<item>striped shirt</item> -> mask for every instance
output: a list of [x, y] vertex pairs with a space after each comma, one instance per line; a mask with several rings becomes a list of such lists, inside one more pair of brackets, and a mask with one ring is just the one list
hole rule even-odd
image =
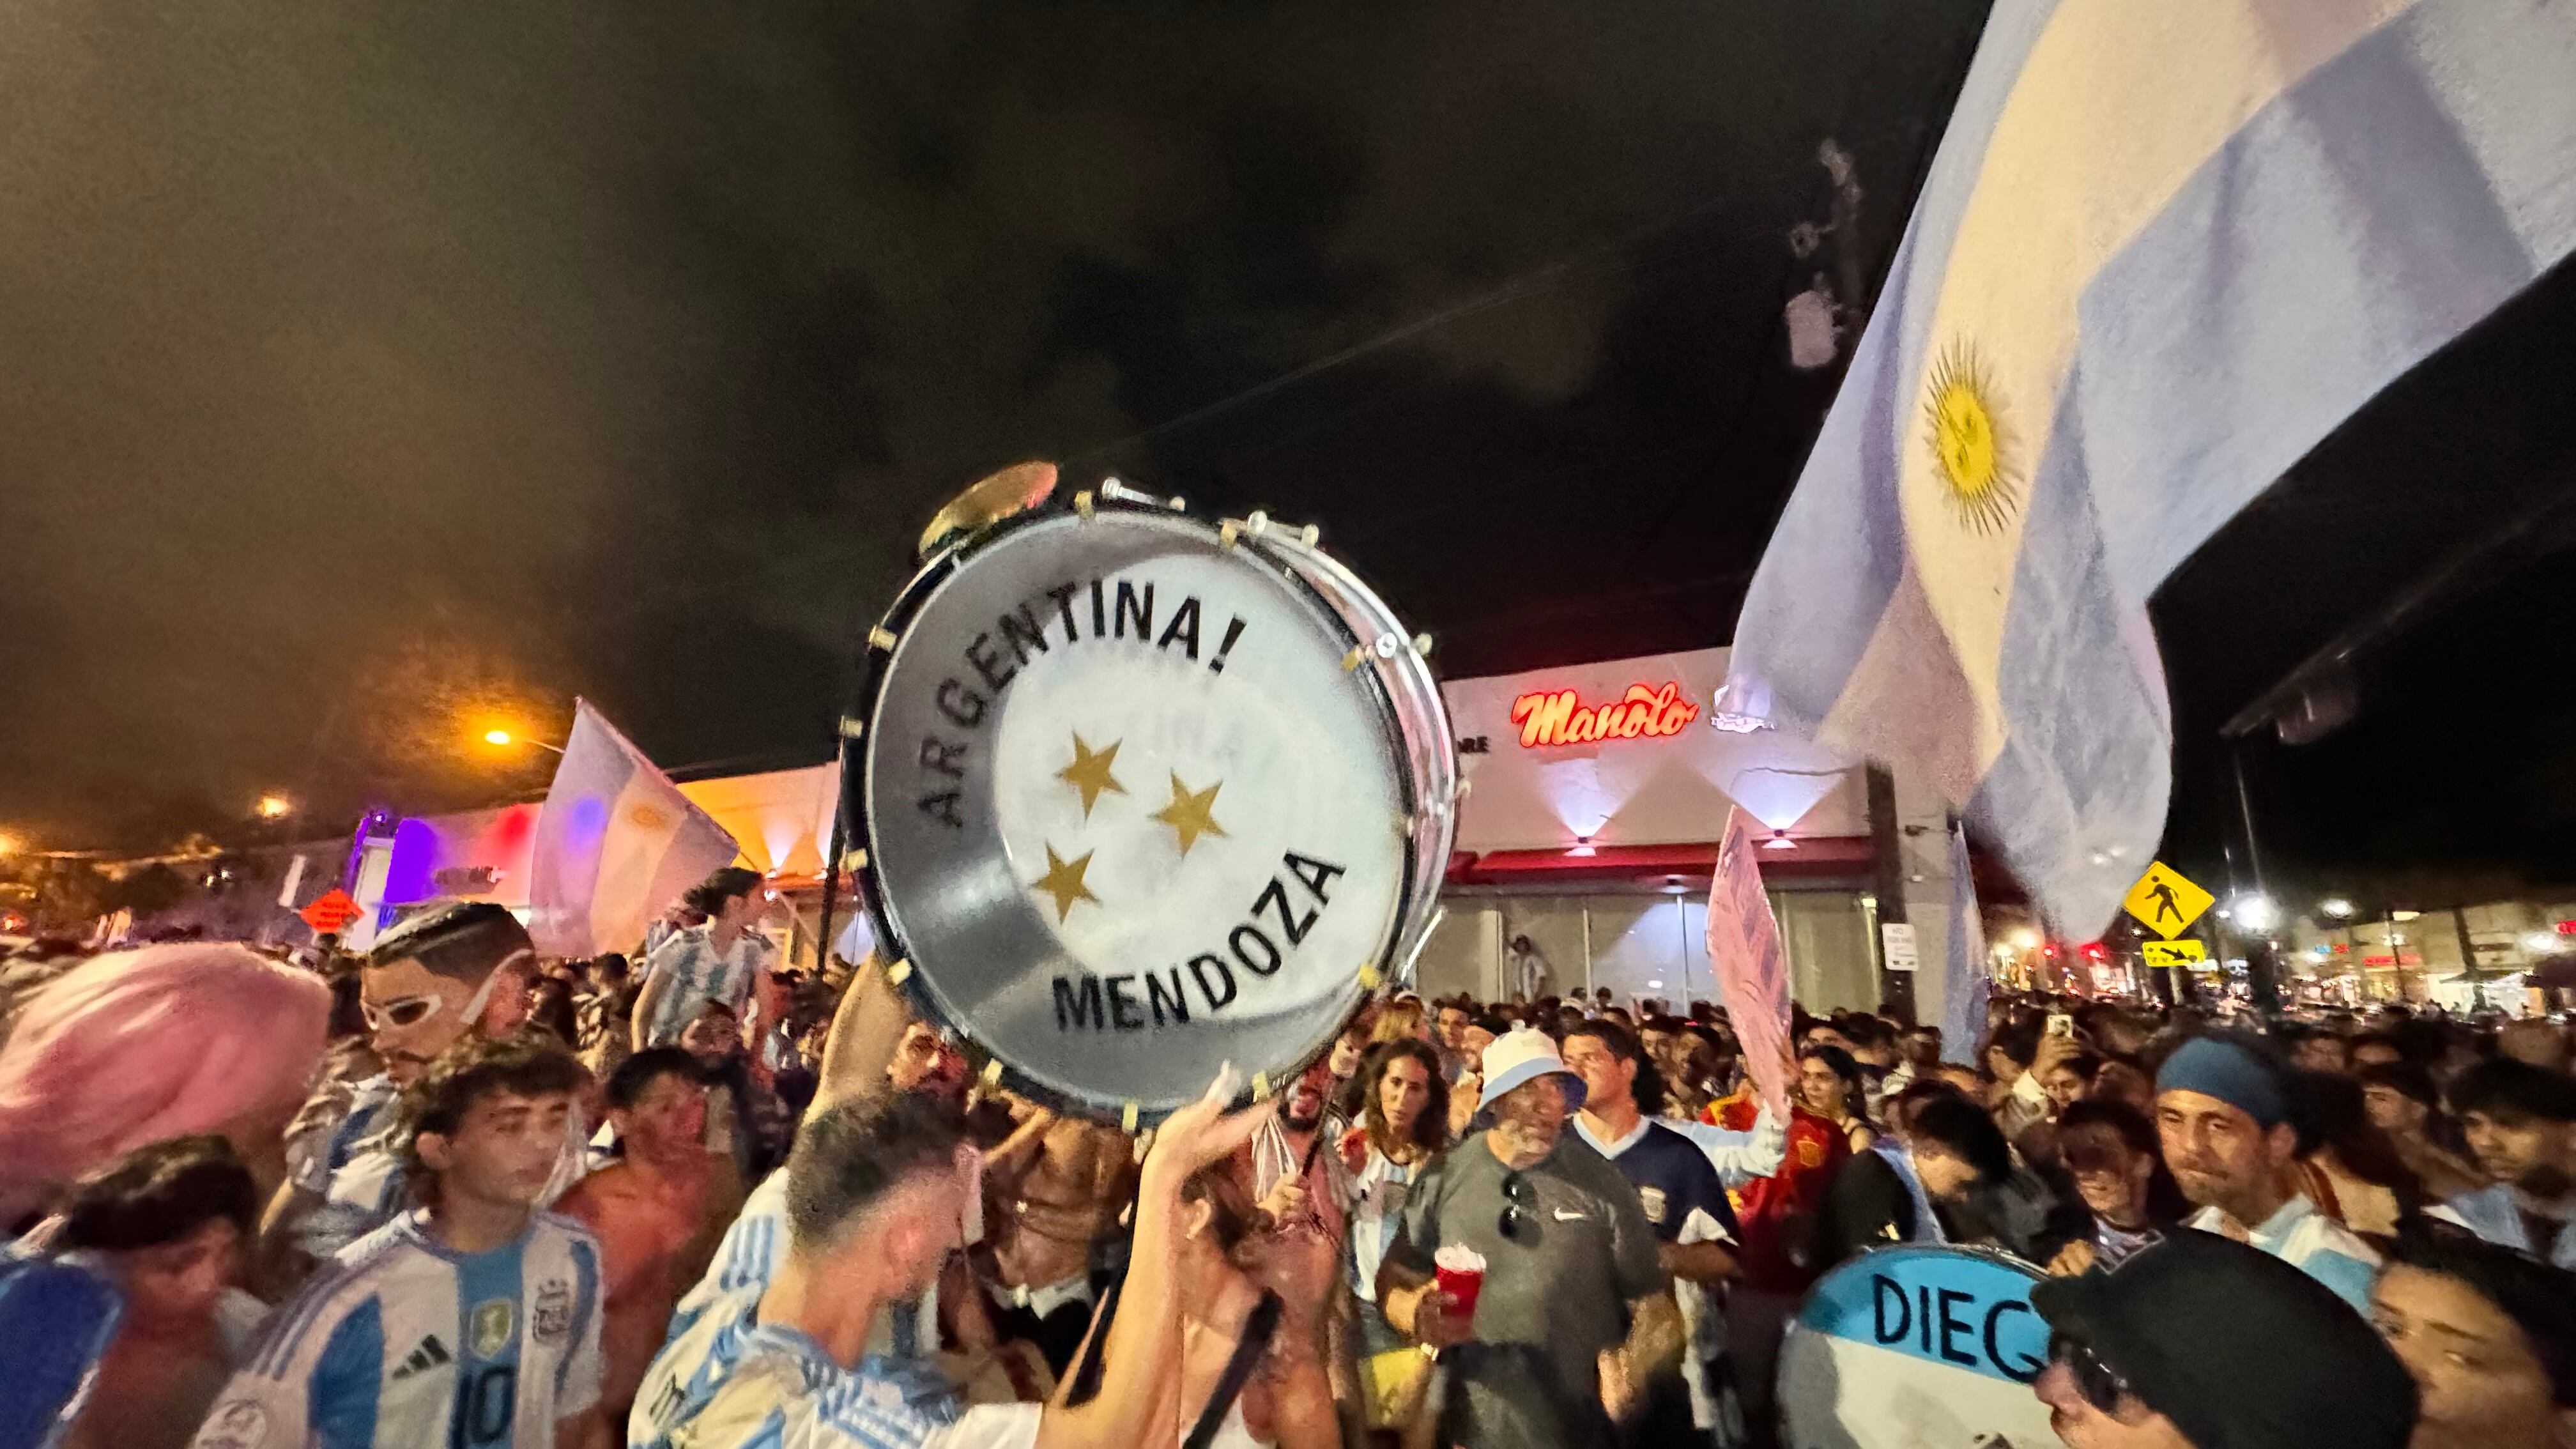
[[680, 929], [648, 955], [644, 980], [647, 991], [657, 979], [666, 983], [647, 1027], [645, 1046], [673, 1045], [708, 1000], [721, 1003], [741, 1018], [751, 993], [755, 973], [770, 957], [770, 944], [755, 931], [742, 931], [727, 951], [714, 946], [709, 925]]
[[836, 1364], [808, 1336], [782, 1325], [760, 1324], [746, 1334], [741, 1358], [722, 1386], [670, 1435], [671, 1449], [1028, 1449], [1035, 1441], [1042, 1409], [1034, 1404], [962, 1406], [957, 1390], [927, 1361], [870, 1354], [851, 1369]]
[[[389, 1078], [361, 1085], [349, 1116], [332, 1135], [330, 1151], [308, 1164], [296, 1185], [320, 1193], [321, 1199], [292, 1229], [297, 1246], [309, 1257], [325, 1261], [396, 1218], [411, 1204], [403, 1158], [404, 1126]], [[565, 1150], [538, 1202], [548, 1207], [588, 1172], [587, 1127], [578, 1103], [567, 1116]], [[311, 1175], [319, 1168], [318, 1187]]]
[[2366, 1315], [2371, 1311], [2370, 1293], [2381, 1263], [2380, 1254], [2343, 1225], [2320, 1211], [2304, 1194], [2293, 1196], [2262, 1224], [2249, 1229], [2216, 1207], [2207, 1207], [2187, 1220], [2185, 1226], [2242, 1241], [2302, 1270]]
[[[783, 1262], [788, 1242], [784, 1170], [765, 1179], [746, 1199], [740, 1214], [721, 1242], [704, 1277], [677, 1304], [670, 1335], [640, 1383], [625, 1431], [630, 1449], [671, 1449], [676, 1429], [699, 1414], [728, 1381], [752, 1345], [759, 1302]], [[927, 1361], [935, 1347], [938, 1293], [935, 1284], [917, 1304], [899, 1303], [873, 1326], [868, 1347], [871, 1355], [888, 1362]]]
[[518, 1239], [480, 1254], [457, 1253], [431, 1235], [423, 1212], [412, 1212], [355, 1242], [275, 1313], [247, 1363], [227, 1384], [195, 1440], [195, 1449], [420, 1449], [443, 1445], [450, 1449], [550, 1449], [557, 1423], [593, 1408], [600, 1392], [600, 1248], [586, 1229], [569, 1219], [538, 1212]]

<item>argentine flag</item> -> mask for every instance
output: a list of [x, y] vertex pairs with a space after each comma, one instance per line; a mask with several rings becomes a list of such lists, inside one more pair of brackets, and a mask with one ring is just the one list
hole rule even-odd
[[541, 952], [571, 958], [635, 949], [651, 920], [713, 871], [737, 861], [739, 843], [591, 706], [581, 701], [534, 834], [529, 893], [531, 935]]
[[2160, 842], [2170, 788], [2171, 719], [2145, 602], [2166, 574], [2371, 396], [2534, 281], [2576, 244], [2576, 0], [1998, 0], [1877, 308], [1747, 598], [1721, 708], [1925, 774], [1992, 839], [2056, 925], [2078, 935], [2104, 927]]

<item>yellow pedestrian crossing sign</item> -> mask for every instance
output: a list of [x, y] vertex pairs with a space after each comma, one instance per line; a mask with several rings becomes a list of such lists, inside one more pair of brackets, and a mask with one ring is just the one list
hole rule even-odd
[[2153, 863], [2124, 900], [2124, 908], [2157, 936], [2171, 938], [2188, 929], [2215, 901], [2212, 895], [2160, 861]]
[[2205, 943], [2197, 939], [2177, 940], [2148, 940], [2141, 942], [2144, 963], [2148, 968], [2181, 967], [2206, 968], [2208, 956]]

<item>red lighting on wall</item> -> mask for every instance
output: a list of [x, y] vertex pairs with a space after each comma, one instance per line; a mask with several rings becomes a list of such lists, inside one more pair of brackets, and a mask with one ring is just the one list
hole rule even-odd
[[1520, 695], [1513, 703], [1509, 719], [1521, 726], [1520, 743], [1525, 748], [1551, 747], [1607, 740], [1677, 736], [1699, 716], [1699, 704], [1683, 696], [1679, 683], [1669, 681], [1657, 689], [1633, 683], [1618, 701], [1585, 707], [1574, 690], [1537, 691]]
[[2576, 936], [2576, 920], [2562, 920], [2555, 923], [2554, 930], [2559, 936]]

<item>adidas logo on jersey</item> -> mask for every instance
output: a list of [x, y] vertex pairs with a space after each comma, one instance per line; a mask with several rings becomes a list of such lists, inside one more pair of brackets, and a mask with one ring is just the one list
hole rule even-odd
[[392, 1380], [401, 1380], [414, 1374], [452, 1363], [452, 1357], [434, 1333], [424, 1337], [391, 1376]]

